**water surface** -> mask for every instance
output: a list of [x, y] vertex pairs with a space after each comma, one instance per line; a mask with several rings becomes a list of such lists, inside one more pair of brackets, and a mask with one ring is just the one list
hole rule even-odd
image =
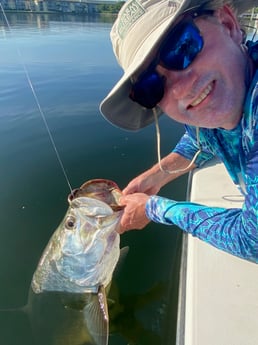
[[[122, 189], [135, 176], [156, 162], [156, 142], [154, 125], [134, 134], [112, 126], [102, 118], [98, 109], [99, 103], [122, 73], [114, 58], [109, 40], [110, 22], [92, 18], [21, 14], [8, 14], [11, 30], [7, 26], [2, 17], [0, 23], [0, 98], [1, 102], [0, 125], [0, 178], [1, 188], [0, 201], [1, 217], [0, 240], [0, 308], [10, 308], [25, 304], [32, 275], [43, 250], [67, 208], [68, 187], [24, 71], [26, 69], [35, 89], [41, 107], [73, 189], [87, 180], [94, 178], [112, 178]], [[124, 344], [151, 345], [150, 338], [157, 345], [174, 344], [176, 305], [181, 234], [177, 228], [151, 224], [144, 231], [132, 231], [121, 237], [122, 246], [128, 245], [130, 249], [128, 256], [116, 279], [117, 287], [126, 312], [121, 314], [110, 340], [110, 344]], [[20, 313], [0, 312], [1, 321], [0, 344], [7, 345], [34, 345], [27, 319]], [[163, 117], [160, 121], [163, 156], [171, 150], [183, 132], [183, 127]], [[161, 190], [161, 194], [176, 199], [185, 199], [186, 181], [185, 177]]]

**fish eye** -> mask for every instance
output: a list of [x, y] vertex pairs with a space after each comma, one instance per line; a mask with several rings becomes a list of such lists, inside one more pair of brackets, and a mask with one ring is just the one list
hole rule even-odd
[[70, 230], [74, 229], [75, 225], [76, 225], [76, 221], [75, 217], [69, 216], [68, 216], [65, 222], [65, 227]]

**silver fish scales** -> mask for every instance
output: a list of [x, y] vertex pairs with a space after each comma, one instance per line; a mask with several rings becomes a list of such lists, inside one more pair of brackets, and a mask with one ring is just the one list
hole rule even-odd
[[52, 236], [43, 253], [33, 277], [31, 286], [34, 293], [39, 294], [46, 292], [57, 292], [87, 295], [87, 302], [83, 309], [86, 325], [91, 336], [97, 345], [108, 345], [108, 325], [109, 321], [106, 294], [106, 290], [112, 279], [112, 275], [120, 257], [120, 238], [117, 229], [124, 208], [118, 204], [122, 192], [113, 181], [102, 179], [96, 179], [85, 182], [79, 189], [73, 191], [68, 197], [69, 207], [64, 218]]

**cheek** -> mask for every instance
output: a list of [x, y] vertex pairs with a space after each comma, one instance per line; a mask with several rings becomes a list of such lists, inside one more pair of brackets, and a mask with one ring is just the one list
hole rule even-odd
[[231, 36], [230, 32], [225, 27], [216, 25], [212, 28], [215, 30], [209, 30], [205, 31], [204, 38], [204, 46], [201, 55], [206, 57], [202, 64], [204, 68], [211, 68], [211, 70], [223, 72], [224, 75], [230, 75], [230, 78], [234, 78], [235, 76], [239, 76], [243, 67], [243, 63], [245, 60], [245, 55], [243, 51], [239, 42], [234, 40]]
[[217, 59], [211, 58], [213, 66], [211, 66], [216, 74], [218, 83], [218, 95], [221, 99], [221, 103], [231, 103], [232, 106], [242, 103], [245, 93], [246, 88], [245, 81], [246, 63], [246, 59], [240, 47], [236, 45], [231, 42], [231, 46], [228, 45], [221, 49], [221, 54], [217, 56]]
[[171, 119], [177, 122], [184, 124], [188, 123], [189, 119], [189, 115], [188, 115], [186, 110], [182, 108], [183, 109], [180, 109], [180, 105], [178, 101], [176, 105], [175, 102], [170, 101], [166, 99], [164, 103], [164, 105], [162, 101], [160, 105], [160, 106], [164, 113]]
[[181, 117], [178, 106], [178, 102], [176, 102], [174, 98], [168, 93], [170, 92], [166, 92], [163, 98], [159, 104], [159, 106], [165, 114], [166, 114], [171, 118], [179, 122], [180, 122], [184, 121], [180, 119]]

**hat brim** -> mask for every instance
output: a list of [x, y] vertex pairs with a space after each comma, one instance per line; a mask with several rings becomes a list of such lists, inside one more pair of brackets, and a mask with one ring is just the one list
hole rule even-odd
[[[148, 125], [154, 121], [153, 109], [149, 109], [142, 107], [137, 103], [131, 100], [129, 97], [131, 86], [131, 78], [139, 68], [139, 67], [143, 65], [146, 60], [155, 48], [175, 20], [183, 11], [181, 8], [172, 18], [170, 17], [146, 37], [139, 53], [135, 57], [134, 61], [125, 72], [122, 77], [113, 88], [100, 105], [100, 110], [103, 116], [111, 123], [123, 129], [135, 131], [140, 129]], [[159, 116], [163, 112], [156, 106], [156, 111]]]

